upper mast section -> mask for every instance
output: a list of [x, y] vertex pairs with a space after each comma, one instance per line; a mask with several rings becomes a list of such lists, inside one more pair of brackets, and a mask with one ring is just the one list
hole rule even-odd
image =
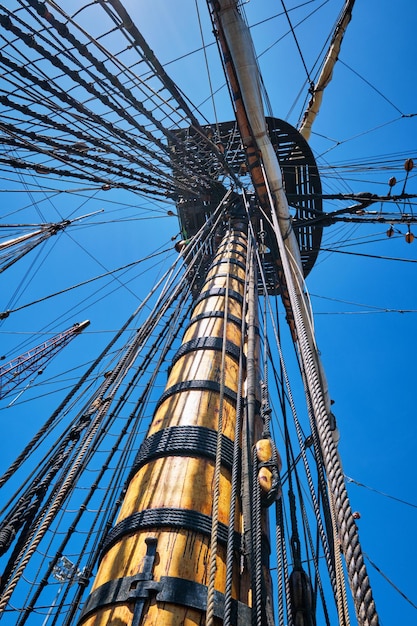
[[[255, 191], [251, 193], [251, 217], [255, 232], [266, 230], [265, 243], [268, 249], [265, 272], [268, 277], [267, 291], [273, 295], [282, 289], [276, 276], [279, 271], [279, 256], [272, 224], [271, 197], [275, 215], [291, 256], [303, 274], [307, 275], [315, 263], [320, 245], [322, 232], [321, 226], [311, 224], [311, 219], [322, 212], [321, 187], [319, 173], [312, 151], [305, 140], [296, 129], [282, 120], [265, 117], [259, 81], [259, 74], [250, 34], [233, 0], [220, 0], [220, 2], [209, 2], [213, 24], [222, 54], [225, 71], [228, 78], [237, 122], [225, 122], [205, 129], [208, 135], [223, 153], [230, 170], [236, 173], [244, 187]], [[220, 182], [211, 194], [178, 197], [177, 205], [184, 238], [188, 239], [194, 235], [216, 208], [225, 191]], [[185, 164], [187, 153], [172, 145], [172, 158], [175, 163]], [[182, 140], [193, 145], [195, 131], [191, 128], [180, 132]], [[297, 228], [293, 228], [292, 221], [297, 219]], [[259, 225], [263, 216], [263, 222], [263, 228]]]
[[320, 75], [316, 83], [312, 88], [311, 93], [311, 98], [309, 102], [299, 129], [302, 136], [307, 140], [310, 139], [311, 129], [321, 106], [324, 90], [332, 79], [334, 67], [338, 59], [344, 35], [352, 17], [352, 12], [355, 0], [346, 0], [346, 2], [336, 26]]

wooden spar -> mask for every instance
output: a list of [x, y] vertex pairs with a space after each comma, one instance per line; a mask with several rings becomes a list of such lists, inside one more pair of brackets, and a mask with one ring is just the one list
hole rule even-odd
[[[230, 521], [231, 463], [235, 431], [240, 376], [245, 376], [245, 366], [239, 371], [239, 356], [244, 340], [241, 320], [246, 316], [245, 289], [247, 238], [240, 222], [226, 234], [215, 255], [200, 293], [196, 300], [189, 324], [173, 363], [164, 392], [157, 405], [150, 428], [135, 461], [130, 482], [116, 524], [105, 543], [96, 579], [80, 620], [81, 626], [130, 625], [162, 626], [201, 623], [205, 618], [209, 580], [210, 545], [216, 460], [213, 453], [221, 413], [221, 472], [219, 480], [217, 551], [214, 581], [214, 616], [216, 623], [220, 623], [224, 599], [226, 574], [226, 536]], [[250, 575], [241, 556], [241, 542], [245, 529], [238, 489], [234, 523], [234, 560], [232, 585], [233, 611], [239, 611], [239, 621], [251, 621], [251, 604]], [[251, 359], [251, 368], [258, 370], [258, 339], [255, 339], [256, 352]], [[227, 342], [223, 351], [223, 336]]]
[[[2, 256], [4, 259], [3, 264], [0, 268], [0, 273], [7, 269], [23, 257], [34, 248], [50, 237], [64, 230], [73, 223], [102, 212], [103, 209], [69, 220], [65, 219], [57, 223], [52, 223], [42, 224], [35, 230], [9, 240], [0, 243], [0, 264]], [[13, 228], [25, 226], [20, 224], [16, 225], [2, 224], [0, 228]], [[28, 227], [37, 226], [34, 224], [27, 224]], [[13, 250], [9, 251], [10, 247]]]
[[261, 205], [265, 210], [269, 211], [268, 194], [263, 174], [261, 169], [260, 156], [256, 141], [249, 123], [248, 117], [243, 100], [238, 78], [222, 25], [216, 3], [210, 2], [211, 15], [217, 39], [222, 53], [225, 72], [227, 78], [229, 82], [235, 114], [247, 159], [248, 167], [251, 173], [251, 178], [259, 201]]
[[[250, 38], [245, 39], [248, 30], [243, 23], [234, 0], [225, 0], [221, 2], [209, 2], [212, 20], [223, 57], [225, 73], [229, 83], [238, 126], [246, 156], [251, 178], [260, 207], [269, 218], [271, 211], [271, 204], [268, 189], [268, 184], [262, 164], [264, 156], [258, 142], [262, 134], [259, 130], [259, 125], [265, 124], [265, 132], [266, 127], [259, 85], [259, 79], [249, 69], [247, 79], [251, 85], [249, 92], [254, 96], [258, 106], [255, 115], [254, 102], [246, 103], [242, 91], [242, 79], [236, 66], [236, 56], [230, 48], [224, 25], [224, 17], [234, 12], [239, 33], [237, 40], [242, 36], [247, 45], [242, 49], [239, 45], [239, 53], [246, 51], [247, 58], [243, 64], [244, 70], [256, 65], [253, 49]], [[281, 227], [285, 235], [286, 246], [290, 246], [292, 258], [300, 265], [300, 251], [290, 224], [288, 208], [283, 195], [280, 191], [274, 197], [280, 218]], [[277, 258], [276, 263], [277, 273], [279, 277], [281, 295], [286, 311], [288, 324], [295, 340], [296, 334], [292, 318], [292, 312], [281, 264]], [[271, 145], [267, 145], [268, 162], [276, 163], [273, 179], [280, 185], [277, 179], [282, 175], [273, 149]], [[250, 117], [255, 118], [258, 133], [254, 132]], [[263, 140], [270, 144], [269, 139], [264, 135]]]
[[[240, 12], [237, 0], [217, 0], [212, 6], [212, 18], [217, 30], [217, 35], [221, 43], [227, 76], [232, 87], [236, 110], [236, 117], [243, 143], [246, 147], [248, 162], [252, 180], [262, 206], [268, 215], [272, 212], [276, 214], [286, 247], [294, 263], [301, 272], [301, 259], [299, 246], [292, 228], [288, 202], [283, 187], [283, 179], [276, 152], [269, 135], [264, 110], [258, 65], [249, 29]], [[254, 151], [257, 156], [257, 162], [252, 164], [250, 157]], [[271, 206], [271, 198], [274, 206]]]
[[321, 106], [324, 90], [332, 80], [334, 67], [338, 59], [344, 35], [351, 20], [353, 7], [355, 0], [346, 0], [341, 16], [338, 21], [319, 77], [311, 92], [311, 98], [309, 102], [299, 129], [300, 134], [307, 140], [310, 138], [312, 126], [319, 112]]
[[39, 229], [37, 230], [20, 236], [4, 242], [0, 244], [0, 251], [10, 247], [15, 246], [35, 237], [36, 237], [45, 233], [45, 229]]

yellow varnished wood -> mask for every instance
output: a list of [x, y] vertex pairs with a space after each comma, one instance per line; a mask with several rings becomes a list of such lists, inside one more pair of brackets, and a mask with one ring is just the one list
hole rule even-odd
[[[209, 311], [222, 310], [220, 306], [224, 304], [224, 296], [219, 296], [213, 295], [209, 296], [197, 304], [193, 311], [193, 316]], [[230, 297], [228, 310], [229, 314], [233, 315], [238, 317], [242, 315], [242, 305], [236, 300]]]
[[[223, 336], [223, 330], [224, 322], [223, 318], [208, 318], [191, 322], [184, 336], [184, 342], [186, 342], [201, 337], [208, 336], [222, 338]], [[226, 339], [239, 347], [241, 342], [241, 336], [240, 327], [236, 324], [232, 323], [228, 323], [226, 329]]]
[[165, 626], [201, 626], [201, 613], [194, 609], [174, 606], [167, 603], [161, 607], [158, 607], [154, 604], [150, 606], [142, 626], [161, 626], [162, 623]]
[[[100, 563], [93, 590], [110, 581], [142, 572], [146, 549], [145, 538], [157, 537], [157, 554], [153, 570], [153, 578], [157, 581], [163, 576], [172, 576], [207, 585], [209, 580], [210, 537], [195, 530], [168, 528], [141, 529], [123, 537], [104, 554]], [[212, 512], [215, 463], [205, 457], [171, 455], [149, 460], [133, 476], [127, 489], [117, 523], [140, 511], [165, 508], [196, 511], [210, 518]], [[180, 388], [158, 405], [148, 432], [148, 437], [163, 429], [178, 426], [200, 426], [217, 431], [221, 407], [219, 391]], [[173, 365], [166, 384], [166, 390], [177, 384], [198, 380], [222, 383], [234, 393], [238, 392], [239, 371], [237, 359], [226, 353], [222, 372], [222, 351], [213, 349], [198, 349], [183, 355]], [[212, 295], [202, 299], [194, 308], [190, 325], [183, 338], [183, 343], [199, 338], [210, 337], [223, 338], [224, 317], [216, 317], [192, 320], [197, 315], [223, 311], [228, 299], [228, 315], [242, 319], [242, 302], [235, 298], [222, 295]], [[153, 599], [145, 609], [141, 626], [200, 626], [205, 616], [200, 611], [173, 604], [160, 604]], [[245, 271], [235, 264], [221, 263], [210, 268], [202, 292], [215, 288], [228, 288], [243, 295]], [[97, 613], [83, 622], [83, 626], [131, 626], [133, 606], [128, 603], [109, 608], [98, 608]], [[230, 258], [245, 262], [246, 254], [246, 237], [235, 234], [220, 246], [215, 259]], [[220, 478], [219, 522], [228, 526], [231, 489], [231, 474], [223, 467]], [[225, 395], [222, 405], [222, 433], [232, 441], [235, 437], [236, 403]], [[226, 546], [218, 544], [216, 558], [215, 589], [223, 593], [226, 575]], [[249, 603], [247, 584], [240, 579], [240, 554], [236, 551], [232, 596]], [[242, 342], [240, 325], [229, 323], [226, 328], [226, 339], [239, 348]], [[235, 531], [242, 532], [243, 523], [238, 501]], [[230, 272], [230, 278], [223, 276], [228, 268]]]
[[272, 459], [273, 452], [272, 441], [268, 438], [264, 438], [266, 439], [261, 439], [256, 442], [257, 457], [259, 461], [264, 462]]
[[[191, 380], [196, 380], [220, 382], [220, 375], [222, 363], [222, 355], [220, 351], [214, 350], [199, 350], [193, 353], [189, 353], [179, 359], [175, 364], [170, 373], [167, 384], [167, 388], [176, 384], [182, 381]], [[225, 360], [225, 370], [224, 383], [228, 388], [236, 390], [238, 379], [238, 364], [235, 359], [230, 356], [226, 355]]]
[[[210, 552], [210, 539], [196, 532], [182, 529], [172, 530], [152, 530], [140, 531], [124, 538], [113, 546], [105, 555], [101, 561], [99, 570], [100, 584], [126, 576], [133, 576], [142, 570], [144, 557], [146, 553], [145, 539], [149, 537], [157, 537], [157, 555], [153, 571], [154, 580], [159, 580], [163, 576], [170, 576], [179, 578], [189, 581], [197, 581], [201, 584], [207, 584], [208, 580], [207, 560]], [[225, 547], [221, 544], [218, 548], [216, 579], [215, 583], [217, 588], [221, 589], [224, 584], [225, 574]], [[238, 591], [236, 583], [233, 588], [235, 598]], [[99, 586], [96, 578], [95, 589]]]
[[225, 276], [220, 276], [218, 277], [214, 276], [209, 280], [207, 281], [205, 291], [215, 288], [220, 288], [227, 289], [231, 291], [237, 292], [242, 296], [244, 291], [244, 286], [241, 282], [234, 278], [230, 277], [229, 279]]
[[[192, 390], [185, 391], [168, 398], [161, 404], [156, 412], [148, 433], [150, 435], [164, 428], [171, 426], [200, 425], [201, 426], [214, 429], [218, 419], [219, 405], [220, 404], [219, 395], [208, 391]], [[235, 404], [231, 401], [225, 398], [223, 404], [223, 434], [233, 440], [234, 438], [235, 410]]]
[[269, 461], [273, 459], [276, 463], [279, 472], [282, 467], [282, 462], [281, 457], [274, 445], [272, 439], [268, 438], [257, 440], [256, 444], [256, 448], [258, 461], [262, 462]]
[[[193, 457], [164, 457], [149, 463], [140, 469], [131, 481], [122, 506], [117, 522], [127, 517], [136, 511], [151, 508], [180, 508], [197, 511], [209, 516], [211, 512], [211, 505], [214, 464], [211, 460]], [[230, 499], [230, 474], [223, 471], [220, 481], [220, 500], [219, 521], [227, 525], [229, 520], [228, 510]]]

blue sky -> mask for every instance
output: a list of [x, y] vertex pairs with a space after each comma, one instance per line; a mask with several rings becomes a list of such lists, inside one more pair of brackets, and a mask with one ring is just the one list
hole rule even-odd
[[[334, 252], [322, 252], [307, 281], [313, 305], [318, 341], [341, 434], [340, 450], [346, 475], [371, 489], [349, 483], [352, 508], [362, 514], [358, 524], [364, 553], [417, 605], [414, 565], [417, 555], [413, 538], [417, 521], [415, 387], [416, 245], [405, 244], [405, 224], [394, 238], [386, 238], [386, 224], [338, 224], [325, 229], [323, 247]], [[358, 0], [333, 80], [325, 95], [310, 143], [322, 172], [324, 193], [369, 191], [386, 195], [390, 175], [398, 179], [396, 191], [401, 192], [404, 170], [385, 168], [385, 162], [400, 154], [417, 159], [416, 118], [406, 117], [417, 112], [416, 26], [417, 6], [404, 0]], [[159, 206], [152, 200], [119, 192], [90, 191], [81, 184], [78, 191], [54, 196], [3, 192], [2, 212], [5, 222], [36, 222], [40, 212], [47, 222], [104, 209], [104, 214], [53, 238], [34, 263], [37, 271], [12, 304], [13, 308], [131, 261], [172, 246], [171, 238], [179, 231], [175, 217], [167, 217], [167, 206]], [[22, 439], [38, 428], [60, 397], [60, 389], [69, 385], [83, 364], [91, 360], [176, 256], [171, 252], [123, 276], [124, 287], [108, 279], [12, 314], [0, 327], [2, 351], [9, 359], [76, 321], [89, 318], [92, 326], [61, 353], [45, 373], [57, 391], [34, 404], [25, 400], [42, 394], [42, 388], [28, 390], [10, 408], [3, 400], [2, 415], [7, 445], [3, 445], [4, 467], [15, 457]], [[244, 4], [273, 113], [296, 125], [303, 110], [306, 74], [284, 16], [264, 20], [283, 11], [280, 3], [271, 0], [251, 1]], [[194, 2], [130, 1], [124, 3], [163, 64], [202, 47]], [[314, 2], [289, 12], [294, 25], [317, 7], [322, 9], [295, 29], [306, 65], [311, 67], [334, 23], [342, 1]], [[214, 117], [204, 54], [200, 51], [165, 67], [207, 119]], [[416, 611], [368, 564], [381, 624], [416, 623]], [[214, 44], [207, 51], [218, 119], [229, 120], [232, 114]], [[9, 299], [31, 265], [24, 261], [2, 275], [1, 309], [10, 308]], [[199, 3], [200, 19], [209, 42], [211, 30], [204, 2]], [[382, 167], [363, 171], [346, 164], [374, 162], [378, 156]], [[413, 171], [406, 190], [416, 194], [416, 179]], [[330, 211], [340, 206], [329, 200], [324, 209]], [[0, 180], [3, 190], [11, 189], [10, 181]], [[120, 218], [136, 217], [141, 221], [123, 222]], [[412, 210], [402, 204], [394, 210]], [[378, 492], [412, 504], [403, 504]], [[303, 4], [292, 1], [287, 8]], [[33, 196], [39, 201], [34, 209]]]

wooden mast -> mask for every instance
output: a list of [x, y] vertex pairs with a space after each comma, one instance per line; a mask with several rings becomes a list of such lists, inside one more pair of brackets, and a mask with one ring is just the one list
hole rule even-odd
[[[246, 371], [246, 360], [251, 362], [251, 379], [258, 380], [258, 339], [251, 340], [252, 355], [246, 355], [242, 321], [246, 314], [247, 237], [243, 220], [233, 220], [214, 257], [199, 296], [195, 300], [191, 319], [173, 363], [164, 392], [158, 402], [148, 434], [137, 456], [119, 516], [105, 543], [97, 576], [80, 621], [83, 626], [156, 624], [161, 625], [200, 623], [205, 618], [210, 590], [210, 560], [213, 555], [212, 528], [218, 523], [212, 593], [214, 604], [212, 621], [223, 617], [226, 573], [226, 547], [228, 526], [234, 524], [234, 547], [232, 589], [232, 623], [251, 620], [250, 572], [246, 571], [242, 539], [246, 532], [239, 490], [236, 499], [234, 522], [230, 520], [233, 457], [238, 401]], [[220, 473], [216, 485], [216, 447]], [[217, 493], [219, 515], [213, 516]], [[253, 433], [243, 438], [252, 446]], [[221, 435], [221, 465], [219, 459], [219, 431]], [[259, 422], [259, 402], [255, 414]]]

